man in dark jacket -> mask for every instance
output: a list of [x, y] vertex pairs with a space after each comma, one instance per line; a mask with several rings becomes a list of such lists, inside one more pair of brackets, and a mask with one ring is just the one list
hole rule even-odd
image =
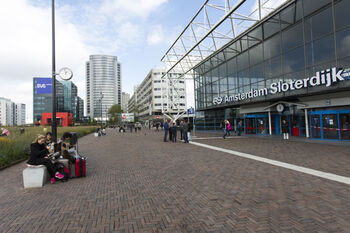
[[189, 127], [187, 120], [183, 123], [183, 135], [184, 141], [185, 143], [189, 143], [188, 139], [188, 135]]
[[168, 120], [165, 120], [165, 122], [163, 126], [164, 130], [164, 140], [162, 141], [167, 142], [167, 136], [169, 131], [169, 127]]

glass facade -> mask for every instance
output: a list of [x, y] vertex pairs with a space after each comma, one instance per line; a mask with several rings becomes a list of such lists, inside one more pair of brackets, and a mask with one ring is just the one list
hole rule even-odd
[[[198, 130], [219, 130], [219, 124], [224, 118], [229, 119], [244, 118], [237, 109], [243, 106], [259, 103], [271, 103], [281, 100], [296, 100], [300, 96], [307, 96], [350, 89], [350, 81], [340, 82], [328, 87], [322, 86], [303, 88], [298, 90], [282, 92], [272, 95], [264, 95], [253, 98], [248, 98], [235, 102], [223, 103], [217, 106], [213, 102], [216, 97], [244, 93], [265, 88], [269, 89], [271, 84], [280, 81], [287, 82], [314, 76], [316, 72], [336, 67], [344, 69], [344, 73], [350, 71], [350, 18], [347, 14], [347, 9], [350, 9], [350, 1], [344, 0], [296, 0], [290, 2], [268, 18], [252, 27], [243, 35], [229, 43], [225, 47], [197, 65], [194, 70], [195, 80], [195, 94], [197, 114], [196, 126]], [[257, 118], [244, 123], [249, 125], [249, 130], [258, 134], [266, 133], [266, 120]], [[333, 137], [330, 129], [327, 137]], [[300, 130], [298, 135], [302, 135], [304, 131]], [[303, 120], [298, 118], [298, 122]]]

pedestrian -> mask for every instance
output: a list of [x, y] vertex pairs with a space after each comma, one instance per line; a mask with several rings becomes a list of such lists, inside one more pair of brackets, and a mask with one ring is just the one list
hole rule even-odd
[[167, 138], [169, 130], [169, 127], [168, 120], [165, 120], [164, 125], [163, 123], [164, 133], [164, 140], [162, 141], [167, 142]]
[[230, 122], [227, 120], [226, 119], [227, 125], [227, 135], [230, 136], [230, 132], [232, 128]]
[[8, 136], [6, 137], [10, 136], [10, 134], [9, 130], [5, 129], [6, 128], [1, 128], [1, 132], [0, 136]]
[[237, 126], [238, 136], [241, 136], [242, 127], [242, 123], [241, 120], [238, 120]]
[[284, 140], [288, 140], [289, 138], [289, 126], [288, 122], [284, 119], [283, 121], [282, 119], [282, 128], [283, 138]]
[[171, 128], [172, 134], [172, 142], [176, 142], [177, 132], [177, 130], [176, 123], [174, 122]]
[[156, 124], [156, 131], [159, 132], [160, 123], [158, 121]]
[[180, 125], [180, 140], [183, 140], [183, 126], [184, 122], [185, 121], [181, 120]]
[[171, 128], [173, 124], [173, 122], [174, 121], [170, 120], [169, 125], [169, 141], [172, 141], [172, 132]]
[[221, 124], [221, 128], [223, 131], [223, 139], [226, 139], [227, 131], [227, 124], [226, 120], [227, 119], [223, 120]]
[[188, 135], [189, 127], [187, 120], [183, 123], [183, 131], [184, 143], [189, 143], [188, 139]]

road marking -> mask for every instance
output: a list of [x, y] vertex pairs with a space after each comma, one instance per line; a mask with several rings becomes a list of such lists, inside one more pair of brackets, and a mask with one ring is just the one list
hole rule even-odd
[[[223, 139], [222, 135], [221, 137], [203, 137], [201, 138], [197, 137], [193, 137], [192, 135], [192, 139], [195, 140], [200, 140], [215, 139]], [[240, 136], [229, 136], [225, 138], [228, 139], [235, 139], [242, 138], [246, 138], [248, 137]]]
[[280, 167], [292, 170], [311, 175], [338, 182], [350, 185], [350, 179], [349, 177], [341, 176], [331, 173], [324, 172], [304, 167], [291, 164], [282, 162], [275, 160], [264, 158], [257, 156], [241, 152], [225, 149], [213, 146], [200, 143], [191, 141], [190, 143], [197, 146], [208, 148], [214, 150], [231, 154], [237, 156], [261, 162]]

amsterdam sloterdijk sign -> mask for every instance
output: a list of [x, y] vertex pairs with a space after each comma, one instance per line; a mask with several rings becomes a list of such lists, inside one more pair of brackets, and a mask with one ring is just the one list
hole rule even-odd
[[343, 76], [343, 69], [331, 68], [333, 69], [322, 70], [324, 71], [316, 72], [315, 76], [308, 78], [295, 80], [283, 81], [276, 82], [271, 84], [269, 88], [264, 88], [256, 90], [252, 89], [248, 92], [243, 93], [239, 93], [229, 96], [228, 95], [215, 97], [212, 104], [217, 105], [227, 103], [236, 102], [247, 99], [263, 96], [272, 95], [278, 93], [297, 90], [304, 88], [319, 86], [324, 85], [328, 87], [335, 83], [340, 82], [345, 80]]

